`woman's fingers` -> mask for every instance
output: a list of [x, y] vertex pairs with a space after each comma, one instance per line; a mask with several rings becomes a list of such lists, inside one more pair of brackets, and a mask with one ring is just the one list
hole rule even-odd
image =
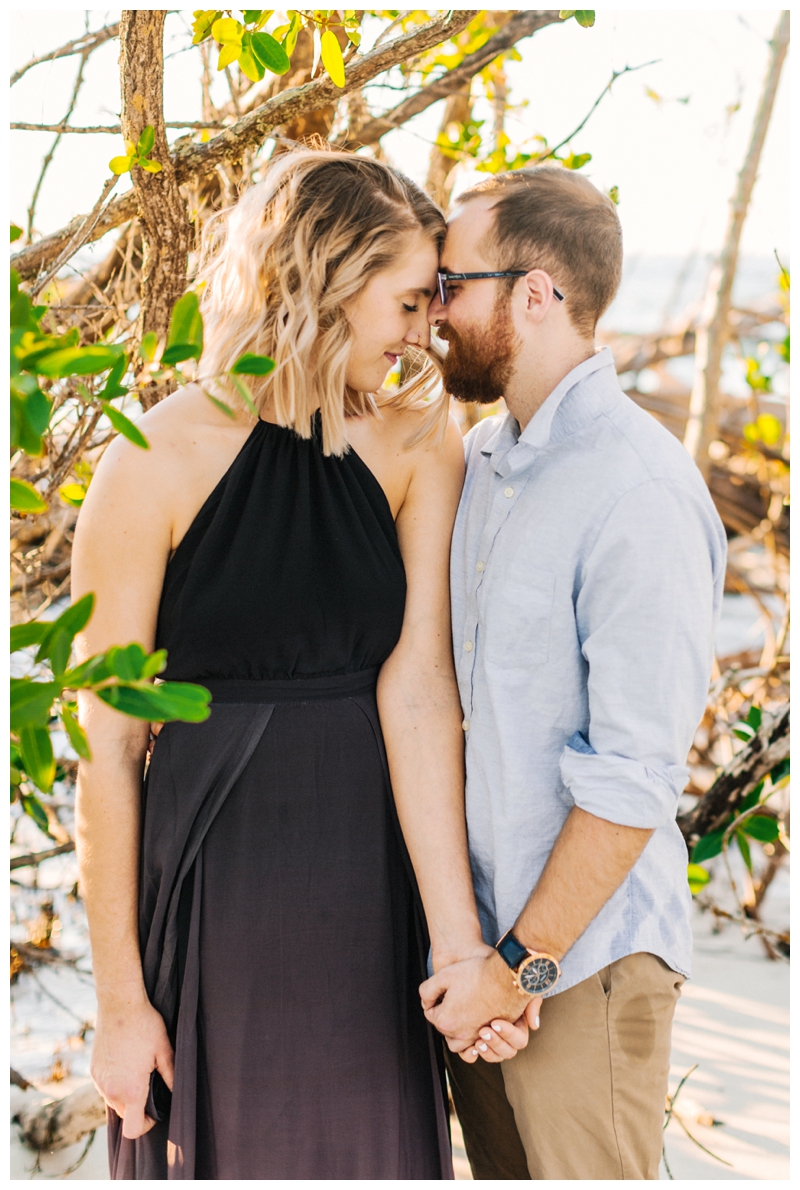
[[133, 1105], [129, 1104], [124, 1107], [123, 1124], [123, 1138], [135, 1139], [145, 1134], [154, 1126], [155, 1122], [144, 1114], [144, 1104]]

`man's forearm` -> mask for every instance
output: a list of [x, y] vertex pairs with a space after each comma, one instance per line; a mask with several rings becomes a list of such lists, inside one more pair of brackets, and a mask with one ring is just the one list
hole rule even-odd
[[524, 946], [552, 954], [560, 960], [566, 954], [623, 881], [644, 849], [654, 831], [618, 825], [573, 807], [556, 841], [541, 877], [514, 926], [514, 934]]

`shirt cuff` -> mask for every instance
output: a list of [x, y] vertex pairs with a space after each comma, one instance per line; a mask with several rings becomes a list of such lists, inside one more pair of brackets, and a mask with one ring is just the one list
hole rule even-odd
[[679, 798], [688, 781], [689, 771], [686, 766], [668, 765], [654, 768], [627, 757], [597, 754], [580, 734], [576, 733], [564, 748], [560, 760], [561, 777], [578, 807], [595, 816], [619, 825], [645, 829], [655, 829], [674, 820]]

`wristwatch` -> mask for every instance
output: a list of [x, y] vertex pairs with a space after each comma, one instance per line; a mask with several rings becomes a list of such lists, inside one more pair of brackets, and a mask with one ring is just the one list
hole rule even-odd
[[514, 984], [520, 993], [525, 995], [543, 995], [554, 987], [561, 975], [559, 963], [551, 954], [535, 951], [522, 945], [514, 935], [512, 930], [508, 930], [497, 943], [495, 948], [515, 975]]

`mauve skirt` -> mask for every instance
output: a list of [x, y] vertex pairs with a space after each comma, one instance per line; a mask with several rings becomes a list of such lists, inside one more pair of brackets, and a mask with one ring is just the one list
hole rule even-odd
[[108, 1112], [110, 1169], [113, 1179], [453, 1179], [440, 1043], [422, 1015], [417, 986], [426, 976], [427, 939], [418, 895], [396, 817], [375, 701], [376, 670], [341, 677], [280, 682], [210, 681], [213, 714], [204, 724], [168, 723], [157, 740], [144, 788], [140, 910], [140, 938], [146, 987], [175, 1044], [175, 1082], [169, 1118], [135, 1141], [123, 1138], [120, 1118]]

